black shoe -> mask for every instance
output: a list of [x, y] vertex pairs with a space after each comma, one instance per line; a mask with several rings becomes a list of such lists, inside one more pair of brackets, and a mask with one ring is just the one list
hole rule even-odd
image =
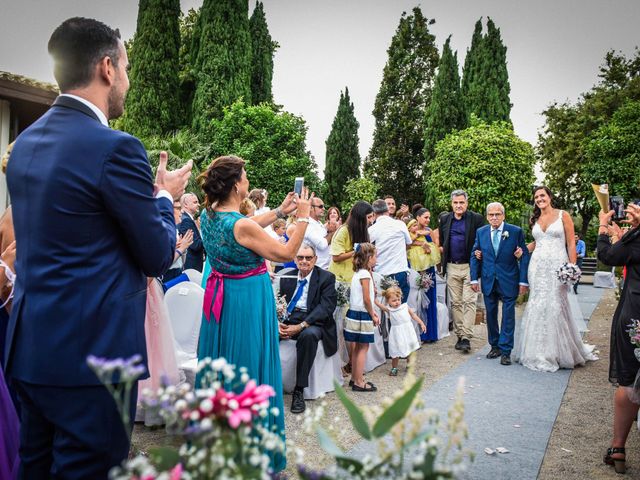
[[512, 362], [510, 356], [511, 355], [506, 355], [502, 354], [500, 362], [502, 366], [503, 365], [507, 366], [512, 364]]
[[298, 389], [296, 388], [293, 393], [291, 407], [291, 412], [295, 414], [301, 413], [305, 411], [306, 407], [305, 401], [303, 395], [303, 390]]
[[467, 339], [462, 339], [460, 343], [461, 345], [460, 350], [464, 353], [469, 353], [471, 350], [470, 341]]
[[497, 358], [501, 356], [501, 352], [500, 348], [496, 347], [492, 347], [490, 351], [486, 356], [487, 359], [492, 359]]
[[462, 348], [462, 342], [463, 340], [459, 337], [458, 336], [458, 340], [456, 344], [455, 345], [455, 349], [457, 350], [461, 350]]

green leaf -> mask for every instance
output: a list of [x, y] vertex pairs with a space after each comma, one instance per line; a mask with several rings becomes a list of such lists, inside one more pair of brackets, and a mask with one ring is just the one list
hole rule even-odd
[[334, 457], [344, 456], [344, 452], [335, 444], [333, 440], [325, 430], [321, 427], [317, 427], [318, 439], [320, 446], [330, 455]]
[[354, 469], [354, 474], [361, 472], [364, 467], [362, 463], [354, 458], [348, 457], [340, 457], [336, 458], [337, 465], [341, 468], [347, 470], [351, 467], [355, 468]]
[[177, 465], [181, 459], [177, 450], [170, 447], [153, 447], [149, 449], [149, 457], [157, 469], [161, 471], [168, 471]]
[[360, 409], [349, 399], [344, 390], [338, 383], [334, 381], [336, 393], [338, 397], [347, 410], [351, 420], [352, 424], [356, 430], [364, 439], [368, 440], [372, 439], [370, 428], [361, 409]]
[[419, 378], [411, 388], [389, 406], [378, 419], [373, 426], [373, 436], [377, 438], [384, 436], [389, 430], [405, 416], [421, 387], [423, 382], [423, 378]]

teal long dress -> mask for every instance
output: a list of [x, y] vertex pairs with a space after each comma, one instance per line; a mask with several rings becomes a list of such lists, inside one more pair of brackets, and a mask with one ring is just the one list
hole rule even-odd
[[[267, 417], [265, 426], [279, 433], [284, 442], [285, 437], [284, 414], [281, 367], [279, 353], [278, 326], [275, 302], [269, 274], [265, 273], [241, 279], [224, 279], [224, 295], [220, 323], [216, 322], [212, 314], [210, 322], [203, 315], [198, 348], [198, 359], [223, 357], [238, 368], [246, 367], [250, 377], [260, 384], [268, 384], [274, 388], [276, 395], [271, 400], [271, 406], [279, 409], [280, 415]], [[265, 259], [237, 243], [233, 231], [236, 222], [245, 217], [237, 212], [216, 212], [201, 216], [202, 237], [207, 256], [207, 264], [204, 272], [203, 287], [212, 267], [222, 274], [240, 274], [259, 267]], [[272, 460], [272, 468], [277, 472], [285, 469], [286, 463], [285, 455], [276, 455]], [[199, 386], [202, 379], [198, 377], [195, 384]]]

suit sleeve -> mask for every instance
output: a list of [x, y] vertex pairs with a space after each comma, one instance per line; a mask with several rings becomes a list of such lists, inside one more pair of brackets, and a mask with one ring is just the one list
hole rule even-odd
[[479, 238], [479, 230], [477, 230], [475, 236], [475, 240], [472, 249], [470, 257], [470, 276], [472, 282], [478, 281], [481, 275], [482, 266], [481, 262], [476, 258], [475, 253], [476, 250], [480, 249]]
[[309, 311], [304, 320], [310, 325], [318, 323], [324, 323], [324, 320], [333, 316], [337, 303], [337, 294], [335, 288], [335, 275], [325, 272], [329, 274], [321, 276], [319, 286], [319, 294], [320, 300], [319, 304]]
[[118, 140], [111, 154], [105, 161], [101, 183], [106, 209], [118, 223], [133, 257], [147, 277], [161, 276], [172, 265], [176, 243], [176, 229], [174, 221], [172, 202], [165, 198], [154, 198], [152, 173], [144, 148], [138, 140], [130, 136], [122, 136]]
[[519, 271], [520, 273], [519, 284], [528, 286], [528, 270], [530, 259], [530, 254], [527, 247], [523, 231], [520, 227], [518, 230], [518, 240], [517, 245], [522, 249], [523, 253], [522, 257], [520, 258], [520, 262]]

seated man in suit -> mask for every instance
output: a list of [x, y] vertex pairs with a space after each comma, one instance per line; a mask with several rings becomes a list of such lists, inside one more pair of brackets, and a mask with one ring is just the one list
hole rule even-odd
[[184, 236], [190, 229], [193, 235], [193, 240], [186, 252], [183, 269], [194, 269], [202, 273], [203, 267], [204, 248], [199, 229], [195, 221], [195, 217], [199, 209], [199, 202], [197, 196], [192, 193], [185, 193], [180, 200], [182, 211], [181, 221], [177, 227], [180, 234]]
[[337, 304], [337, 296], [335, 288], [335, 276], [330, 272], [321, 269], [315, 265], [317, 258], [314, 248], [304, 242], [298, 251], [295, 261], [297, 268], [288, 277], [280, 279], [280, 291], [286, 298], [288, 305], [288, 318], [280, 328], [281, 339], [296, 339], [297, 360], [296, 375], [296, 384], [293, 394], [291, 413], [302, 413], [305, 409], [303, 391], [308, 385], [308, 378], [317, 352], [318, 342], [322, 340], [325, 353], [329, 358], [337, 352], [337, 339], [336, 326], [333, 314]]

